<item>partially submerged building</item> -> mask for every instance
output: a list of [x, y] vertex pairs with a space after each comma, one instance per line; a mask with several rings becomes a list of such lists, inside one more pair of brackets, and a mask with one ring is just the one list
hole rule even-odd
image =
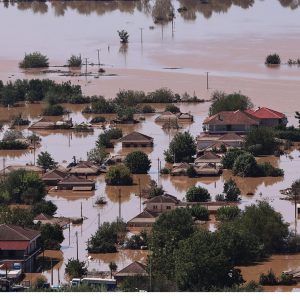
[[83, 177], [76, 176], [71, 174], [62, 179], [59, 183], [58, 181], [57, 188], [59, 190], [64, 190], [83, 191], [91, 191], [95, 189], [95, 181], [87, 179]]
[[67, 172], [62, 171], [58, 169], [54, 169], [49, 171], [42, 176], [42, 179], [45, 184], [51, 186], [55, 186], [63, 179], [67, 176]]
[[75, 166], [70, 169], [69, 173], [71, 174], [89, 176], [95, 176], [99, 174], [100, 172], [100, 168], [94, 164], [87, 161], [81, 161]]
[[14, 225], [0, 224], [0, 265], [5, 264], [8, 268], [13, 269], [18, 265], [23, 272], [33, 272], [34, 270], [37, 256], [41, 250], [41, 235], [39, 231], [34, 230]]
[[138, 132], [132, 132], [125, 136], [119, 139], [119, 140], [122, 144], [122, 147], [126, 148], [131, 147], [153, 147], [153, 138], [151, 137]]
[[114, 277], [117, 281], [117, 283], [119, 283], [123, 281], [125, 279], [132, 277], [147, 277], [149, 276], [146, 269], [146, 265], [136, 261], [133, 262], [115, 274]]

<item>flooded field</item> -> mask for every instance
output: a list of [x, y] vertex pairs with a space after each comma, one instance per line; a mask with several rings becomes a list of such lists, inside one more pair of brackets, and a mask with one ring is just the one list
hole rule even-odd
[[[300, 68], [283, 65], [279, 68], [265, 68], [264, 57], [271, 52], [278, 52], [285, 63], [290, 58], [297, 58], [300, 41], [296, 37], [300, 32], [299, 22], [300, 10], [298, 1], [222, 1], [212, 0], [205, 4], [190, 0], [172, 1], [175, 8], [186, 6], [188, 10], [181, 14], [176, 11], [176, 18], [171, 22], [160, 25], [154, 24], [151, 9], [155, 1], [119, 1], [99, 2], [89, 1], [0, 3], [0, 37], [3, 42], [0, 51], [0, 80], [6, 81], [21, 78], [49, 78], [58, 81], [70, 80], [74, 83], [81, 84], [85, 95], [100, 94], [111, 97], [120, 89], [136, 89], [148, 91], [164, 86], [180, 93], [186, 92], [207, 99], [216, 88], [227, 92], [240, 91], [249, 96], [256, 106], [264, 105], [283, 112], [288, 116], [289, 124], [297, 125], [293, 112], [300, 109], [299, 99], [300, 91]], [[168, 193], [182, 199], [187, 189], [196, 184], [206, 187], [213, 197], [222, 192], [224, 181], [232, 176], [230, 172], [226, 172], [220, 177], [191, 179], [183, 177], [158, 176], [157, 160], [161, 160], [164, 167], [163, 153], [176, 131], [166, 132], [154, 121], [158, 113], [146, 116], [146, 120], [138, 124], [120, 126], [125, 134], [135, 130], [154, 137], [154, 148], [146, 150], [153, 164], [148, 175], [134, 175], [134, 187], [121, 187], [121, 202], [118, 198], [119, 188], [106, 186], [103, 175], [97, 177], [96, 192], [50, 192], [46, 197], [58, 206], [57, 216], [80, 217], [81, 204], [85, 219], [83, 224], [64, 231], [65, 238], [60, 253], [55, 253], [63, 260], [55, 267], [60, 273], [60, 280], [64, 282], [64, 267], [67, 260], [76, 256], [76, 231], [79, 239], [79, 259], [87, 261], [91, 270], [109, 271], [108, 263], [115, 260], [119, 270], [134, 260], [145, 261], [148, 252], [127, 250], [114, 254], [93, 255], [91, 260], [87, 259], [86, 242], [97, 229], [99, 214], [101, 223], [114, 220], [120, 215], [127, 222], [143, 209], [138, 196], [138, 179], [143, 187], [152, 179], [158, 181]], [[234, 178], [242, 192], [241, 208], [262, 199], [269, 201], [276, 210], [280, 212], [293, 229], [300, 230], [299, 222], [294, 219], [294, 204], [281, 199], [280, 190], [288, 188], [292, 182], [300, 177], [300, 155], [299, 146], [295, 146], [287, 156], [262, 158], [285, 171], [285, 178]], [[44, 74], [20, 71], [18, 64], [25, 52], [40, 51], [48, 55], [52, 66], [65, 64], [70, 55], [79, 53], [91, 63], [97, 63], [97, 49], [100, 49], [100, 60], [106, 72], [117, 76], [89, 77], [63, 77], [56, 73]], [[69, 163], [73, 157], [86, 159], [87, 152], [93, 148], [101, 129], [95, 129], [94, 133], [75, 133], [67, 130], [53, 131], [34, 131], [42, 137], [41, 147], [35, 152], [47, 151], [62, 165]], [[7, 123], [20, 112], [32, 121], [37, 120], [41, 114], [43, 106], [38, 104], [29, 104], [24, 107], [0, 108], [0, 121], [5, 124], [0, 138], [7, 127]], [[209, 103], [197, 104], [180, 104], [181, 112], [191, 112], [194, 116], [194, 123], [184, 125], [184, 130], [189, 130], [194, 137], [202, 133], [202, 122], [208, 113]], [[0, 159], [5, 158], [5, 165], [34, 163], [33, 151], [1, 151]], [[70, 117], [77, 123], [90, 121], [93, 116], [80, 113], [86, 105], [64, 105], [71, 112]], [[277, 256], [272, 258], [272, 268], [278, 273], [299, 262], [294, 256], [283, 261]], [[269, 268], [269, 262], [243, 269], [246, 280], [258, 279], [259, 273]], [[131, 34], [128, 49], [120, 49], [117, 31], [124, 28]], [[96, 196], [104, 196], [108, 201], [107, 205], [100, 207], [95, 205]], [[118, 142], [110, 152], [114, 154], [128, 154]], [[22, 32], [14, 23], [16, 18], [22, 22]], [[209, 89], [206, 89], [206, 72], [209, 72]], [[155, 105], [156, 111], [162, 111], [165, 105]], [[88, 66], [88, 71], [96, 72], [98, 67]], [[54, 284], [58, 283], [58, 276], [54, 275]], [[29, 135], [29, 130], [23, 129], [24, 134]], [[44, 273], [50, 279], [50, 272]], [[50, 67], [54, 71], [60, 68]]]

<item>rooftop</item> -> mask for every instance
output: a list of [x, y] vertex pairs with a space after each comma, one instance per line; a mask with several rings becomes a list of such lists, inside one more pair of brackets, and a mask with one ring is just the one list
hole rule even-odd
[[132, 132], [125, 136], [120, 139], [120, 141], [125, 142], [136, 142], [134, 141], [141, 142], [146, 142], [153, 141], [153, 138], [151, 137], [138, 132]]
[[21, 227], [20, 226], [4, 224], [0, 224], [0, 241], [30, 241], [40, 235], [40, 232], [35, 230], [30, 229]]
[[286, 115], [282, 113], [271, 109], [266, 107], [259, 107], [256, 109], [251, 109], [244, 111], [247, 113], [259, 119], [281, 119], [286, 118]]
[[115, 274], [115, 277], [136, 276], [147, 276], [148, 274], [146, 270], [146, 266], [140, 262], [134, 261], [129, 265], [124, 268]]

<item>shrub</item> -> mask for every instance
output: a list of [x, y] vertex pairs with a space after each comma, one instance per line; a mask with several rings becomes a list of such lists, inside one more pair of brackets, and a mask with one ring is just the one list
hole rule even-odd
[[148, 157], [144, 152], [140, 151], [133, 151], [126, 156], [125, 161], [125, 165], [130, 169], [131, 173], [136, 174], [147, 174], [151, 166], [151, 162]]
[[98, 123], [102, 123], [106, 121], [107, 120], [103, 117], [95, 117], [93, 118], [92, 118], [90, 122], [93, 124]]
[[240, 93], [227, 94], [223, 92], [217, 91], [215, 91], [212, 96], [211, 99], [212, 103], [209, 109], [209, 115], [211, 116], [220, 112], [225, 111], [247, 110], [248, 109], [253, 107], [253, 105], [250, 99], [246, 96]]
[[49, 224], [46, 224], [41, 226], [40, 231], [41, 229], [41, 241], [44, 249], [51, 250], [59, 250], [61, 246], [59, 245], [63, 242], [64, 238], [63, 231], [61, 227], [57, 224], [53, 225]]
[[153, 198], [157, 196], [163, 195], [165, 191], [164, 190], [162, 186], [152, 186], [150, 190], [149, 189], [148, 197], [149, 199]]
[[45, 110], [44, 108], [43, 115], [46, 116], [60, 116], [64, 114], [64, 110], [63, 106], [59, 105], [49, 105]]
[[166, 106], [165, 111], [166, 112], [170, 112], [175, 114], [180, 112], [180, 110], [177, 106], [173, 104], [170, 104]]
[[99, 165], [103, 164], [104, 161], [108, 155], [108, 154], [105, 150], [105, 148], [101, 147], [97, 147], [92, 149], [87, 153], [87, 159], [88, 161], [93, 163]]
[[198, 205], [191, 207], [191, 213], [193, 217], [197, 220], [204, 221], [208, 221], [209, 219], [209, 212], [207, 208], [203, 206], [199, 205]]
[[233, 179], [229, 179], [229, 180], [225, 182], [224, 187], [225, 201], [232, 202], [240, 201], [240, 197], [239, 197], [241, 193], [234, 180]]
[[122, 121], [133, 121], [134, 119], [134, 114], [136, 111], [135, 109], [131, 107], [119, 106], [117, 108], [117, 118]]
[[189, 166], [187, 170], [187, 175], [189, 178], [193, 178], [197, 177], [198, 174], [197, 173], [194, 167], [193, 166]]
[[112, 128], [108, 130], [106, 130], [101, 134], [99, 135], [97, 140], [96, 142], [96, 146], [102, 148], [100, 147], [111, 148], [113, 147], [113, 144], [111, 142], [112, 139], [117, 139], [121, 138], [123, 134], [121, 129], [117, 128]]
[[58, 163], [54, 161], [54, 160], [50, 154], [46, 151], [40, 153], [37, 158], [37, 165], [43, 168], [44, 170], [45, 171], [54, 169], [57, 165]]
[[211, 199], [211, 195], [209, 194], [208, 190], [202, 187], [198, 187], [194, 186], [194, 187], [189, 188], [186, 194], [186, 200], [189, 202], [206, 202], [210, 200]]
[[76, 259], [68, 259], [68, 261], [65, 268], [65, 272], [68, 276], [71, 281], [74, 278], [80, 278], [87, 274], [88, 269], [87, 268], [85, 263], [83, 260], [82, 262]]
[[165, 175], [170, 174], [170, 169], [169, 169], [165, 167], [166, 168], [162, 168], [160, 171], [160, 174]]
[[91, 107], [86, 107], [83, 111], [83, 113], [90, 113], [101, 114], [114, 113], [116, 112], [116, 108], [114, 104], [114, 103], [111, 102], [106, 100], [103, 96], [99, 96], [99, 97], [94, 96], [90, 98], [91, 102]]
[[106, 174], [105, 180], [108, 185], [113, 185], [117, 186], [122, 185], [132, 185], [133, 181], [130, 171], [130, 169], [124, 165], [117, 165], [111, 167]]
[[0, 141], [0, 150], [21, 150], [26, 149], [28, 148], [28, 144], [24, 143], [20, 141]]
[[281, 64], [281, 60], [279, 55], [276, 53], [272, 54], [270, 54], [266, 57], [265, 62], [266, 65], [279, 65]]
[[[146, 102], [146, 96], [144, 92], [143, 91], [125, 90], [120, 90], [116, 95], [115, 100], [114, 98], [114, 103], [121, 106], [128, 106], [132, 107], [137, 105], [138, 104]], [[150, 105], [145, 105], [148, 106]]]
[[141, 110], [142, 113], [154, 113], [155, 111], [155, 109], [150, 105], [144, 105]]
[[194, 139], [189, 132], [185, 132], [183, 133], [177, 133], [172, 140], [169, 145], [169, 149], [164, 152], [165, 157], [166, 161], [172, 163], [177, 162], [181, 162], [185, 161], [188, 162], [192, 161], [192, 157], [196, 154], [196, 144]]
[[287, 286], [296, 284], [297, 283], [294, 279], [292, 274], [290, 274], [282, 273], [280, 276], [279, 281], [279, 285], [283, 285]]
[[269, 286], [273, 286], [278, 284], [278, 281], [272, 269], [270, 269], [267, 274], [262, 273], [261, 275], [260, 273], [259, 284], [264, 286], [268, 285]]
[[69, 58], [68, 62], [68, 66], [71, 67], [80, 67], [82, 64], [82, 60], [81, 55], [77, 56], [75, 55], [73, 55]]
[[215, 196], [215, 200], [218, 201], [222, 202], [225, 201], [225, 196], [222, 194], [218, 194]]
[[263, 177], [264, 176], [275, 177], [279, 177], [284, 176], [284, 172], [282, 169], [273, 167], [269, 162], [264, 162], [266, 163], [258, 164], [257, 169], [258, 167], [258, 175]]
[[47, 201], [43, 200], [43, 201], [38, 202], [33, 205], [31, 210], [34, 216], [36, 216], [42, 213], [45, 214], [52, 216], [56, 213], [57, 209], [57, 206], [51, 201]]
[[49, 67], [49, 64], [47, 56], [43, 55], [39, 52], [32, 52], [34, 53], [26, 54], [25, 55], [23, 61], [22, 60], [19, 64], [20, 68], [40, 68]]
[[126, 249], [137, 250], [141, 249], [141, 247], [146, 247], [148, 244], [148, 237], [146, 232], [144, 231], [142, 231], [140, 235], [135, 235], [131, 236], [129, 240], [127, 240], [126, 245]]
[[223, 206], [218, 209], [216, 215], [216, 219], [219, 221], [231, 221], [238, 217], [240, 215], [241, 211], [237, 206]]

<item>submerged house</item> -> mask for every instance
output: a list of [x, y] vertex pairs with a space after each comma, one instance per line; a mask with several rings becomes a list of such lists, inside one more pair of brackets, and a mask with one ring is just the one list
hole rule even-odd
[[92, 176], [98, 175], [100, 172], [100, 168], [97, 166], [91, 163], [86, 161], [81, 161], [83, 162], [79, 162], [76, 166], [72, 167], [70, 171], [68, 172], [71, 174], [79, 175]]
[[120, 142], [122, 142], [122, 147], [126, 148], [129, 147], [153, 147], [153, 138], [151, 137], [138, 132], [133, 132], [119, 139]]
[[53, 169], [55, 170], [51, 170], [43, 175], [42, 178], [43, 182], [47, 185], [52, 186], [56, 186], [58, 183], [59, 182], [67, 176], [67, 172], [62, 171], [58, 169]]
[[259, 120], [261, 126], [274, 127], [279, 126], [281, 125], [286, 126], [288, 122], [286, 115], [280, 112], [271, 109], [266, 107], [259, 107], [256, 109], [249, 109], [245, 111], [246, 113]]
[[173, 164], [173, 166], [170, 172], [170, 175], [175, 176], [183, 176], [187, 174], [187, 170], [189, 169], [190, 165], [189, 163], [175, 163], [177, 164]]
[[62, 179], [59, 183], [58, 181], [57, 188], [59, 190], [64, 190], [83, 191], [91, 191], [95, 189], [95, 181], [87, 179], [83, 177], [76, 176], [71, 174]]
[[146, 207], [145, 209], [148, 211], [157, 213], [161, 213], [173, 210], [182, 203], [181, 202], [180, 200], [179, 200], [174, 196], [168, 194], [164, 194], [164, 195], [157, 196], [145, 201], [144, 203]]
[[145, 210], [127, 222], [127, 227], [130, 228], [141, 228], [152, 227], [155, 222], [157, 219], [159, 214], [155, 212], [150, 211], [146, 209]]
[[10, 165], [0, 171], [0, 174], [3, 175], [7, 175], [12, 172], [15, 171], [20, 170], [24, 170], [26, 171], [35, 173], [40, 176], [44, 173], [44, 170], [40, 167], [33, 165]]
[[115, 274], [114, 277], [117, 281], [117, 283], [119, 283], [128, 278], [129, 277], [139, 277], [144, 276], [148, 277], [149, 276], [146, 269], [146, 265], [136, 261], [133, 262]]
[[199, 164], [195, 166], [195, 168], [197, 175], [202, 176], [218, 176], [222, 173], [222, 169], [219, 167], [214, 163], [207, 163], [205, 164]]
[[238, 110], [236, 111], [226, 111], [220, 112], [216, 114], [205, 119], [203, 123], [203, 127], [204, 131], [213, 134], [224, 134], [230, 132], [234, 132], [240, 134], [245, 134], [253, 128], [260, 126], [260, 121], [256, 118], [245, 112]]
[[178, 119], [177, 115], [169, 111], [165, 111], [167, 112], [164, 112], [155, 119], [155, 122], [162, 122], [164, 123], [173, 121], [177, 121]]
[[0, 224], [0, 265], [5, 264], [9, 268], [14, 268], [17, 264], [23, 272], [33, 272], [35, 268], [36, 259], [38, 255], [41, 250], [41, 233], [38, 231], [13, 225]]
[[205, 154], [197, 158], [194, 162], [195, 165], [208, 164], [206, 163], [219, 164], [221, 163], [221, 157], [213, 152], [206, 152]]
[[38, 214], [40, 215], [35, 216], [33, 221], [35, 224], [40, 223], [43, 225], [47, 224], [54, 225], [58, 225], [63, 229], [67, 227], [70, 222], [68, 218], [60, 217], [53, 217], [43, 213]]
[[176, 116], [177, 114], [177, 118], [179, 122], [193, 122], [194, 118], [192, 117], [194, 116], [189, 113], [177, 113]]

